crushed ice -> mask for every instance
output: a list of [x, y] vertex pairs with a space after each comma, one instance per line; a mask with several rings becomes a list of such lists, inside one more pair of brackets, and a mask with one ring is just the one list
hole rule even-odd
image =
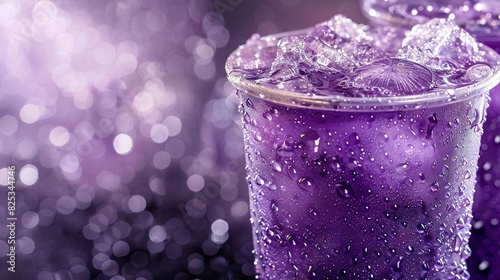
[[491, 67], [485, 63], [484, 52], [472, 36], [449, 19], [434, 19], [422, 24], [415, 25], [410, 31], [392, 27], [371, 27], [356, 23], [342, 15], [337, 15], [328, 21], [316, 25], [305, 34], [278, 38], [272, 36], [262, 37], [255, 35], [243, 46], [239, 48], [235, 58], [232, 63], [233, 70], [242, 72], [244, 78], [282, 89], [311, 94], [355, 96], [396, 96], [417, 94], [436, 88], [446, 88], [462, 86], [480, 81], [491, 74]]

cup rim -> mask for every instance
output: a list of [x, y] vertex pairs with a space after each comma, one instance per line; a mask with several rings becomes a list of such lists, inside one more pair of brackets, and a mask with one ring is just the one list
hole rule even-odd
[[[463, 86], [452, 89], [432, 89], [423, 93], [413, 95], [403, 96], [365, 97], [348, 97], [340, 95], [334, 95], [322, 96], [284, 90], [268, 87], [250, 80], [244, 78], [241, 72], [234, 71], [232, 64], [242, 46], [232, 52], [226, 61], [225, 68], [228, 80], [238, 91], [243, 91], [253, 96], [283, 105], [313, 109], [320, 109], [333, 111], [356, 112], [385, 111], [398, 111], [441, 106], [470, 99], [474, 97], [488, 92], [500, 82], [500, 55], [484, 44], [478, 43], [481, 49], [485, 51], [487, 57], [494, 57], [497, 62], [492, 68], [490, 75], [473, 84]], [[311, 28], [263, 36], [260, 40], [277, 39], [288, 36], [303, 35], [307, 33]]]

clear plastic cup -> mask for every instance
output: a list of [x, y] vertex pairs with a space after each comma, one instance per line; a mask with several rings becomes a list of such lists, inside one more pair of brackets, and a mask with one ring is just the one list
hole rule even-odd
[[[239, 64], [240, 48], [229, 57], [226, 66], [229, 80], [236, 89], [241, 102], [240, 107], [243, 128], [257, 279], [452, 279], [468, 279], [465, 259], [471, 254], [468, 246], [473, 197], [481, 135], [489, 91], [500, 79], [497, 65], [487, 79], [471, 85], [444, 90], [431, 90], [412, 96], [374, 97], [316, 96], [277, 89], [251, 81], [234, 68]], [[305, 33], [297, 31], [262, 38], [266, 40]], [[498, 55], [488, 48], [483, 49], [493, 58], [498, 59]]]

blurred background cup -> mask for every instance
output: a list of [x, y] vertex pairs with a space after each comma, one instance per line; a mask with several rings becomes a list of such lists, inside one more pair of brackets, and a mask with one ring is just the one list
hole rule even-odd
[[[500, 264], [500, 227], [499, 223], [500, 215], [500, 85], [491, 91], [490, 100], [482, 140], [480, 156], [478, 164], [477, 185], [473, 208], [473, 227], [470, 242], [472, 254], [468, 261], [469, 269], [472, 279], [500, 279], [500, 267], [495, 264]], [[394, 1], [362, 0], [361, 5], [363, 11], [373, 25], [387, 25], [411, 28], [414, 24], [423, 22], [436, 17], [453, 19], [470, 33], [479, 41], [500, 52], [500, 4], [496, 1], [435, 1], [431, 0], [421, 1]]]
[[[498, 55], [489, 48], [483, 48], [491, 60], [494, 71], [483, 81], [466, 86], [452, 88], [452, 99], [447, 88], [408, 96], [379, 96], [351, 97], [335, 95], [313, 95], [282, 90], [280, 86], [252, 81], [254, 73], [249, 65], [270, 65], [277, 41], [287, 33], [261, 38], [252, 37], [247, 44], [237, 49], [229, 58], [226, 65], [229, 80], [238, 91], [245, 147], [247, 178], [250, 196], [250, 215], [252, 222], [257, 277], [264, 279], [322, 279], [326, 278], [367, 279], [439, 279], [444, 278], [469, 279], [465, 260], [470, 254], [468, 243], [471, 229], [472, 205], [482, 128], [489, 90], [499, 82]], [[420, 67], [410, 70], [415, 76], [431, 72], [416, 64], [409, 64], [405, 67]], [[298, 31], [291, 35], [303, 34]]]

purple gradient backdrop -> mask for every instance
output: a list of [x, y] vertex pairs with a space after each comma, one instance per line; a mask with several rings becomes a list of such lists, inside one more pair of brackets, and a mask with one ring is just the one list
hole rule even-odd
[[[252, 248], [241, 134], [234, 91], [225, 79], [224, 64], [227, 55], [254, 33], [267, 34], [308, 27], [341, 12], [358, 22], [368, 22], [362, 17], [357, 1], [337, 0], [307, 2], [299, 0], [266, 1], [226, 0], [124, 0], [108, 1], [86, 0], [65, 1], [59, 0], [2, 0], [0, 4], [0, 196], [0, 279], [60, 280], [71, 279], [249, 279], [253, 277]], [[16, 273], [8, 271], [7, 185], [7, 168], [10, 164], [16, 166]]]

